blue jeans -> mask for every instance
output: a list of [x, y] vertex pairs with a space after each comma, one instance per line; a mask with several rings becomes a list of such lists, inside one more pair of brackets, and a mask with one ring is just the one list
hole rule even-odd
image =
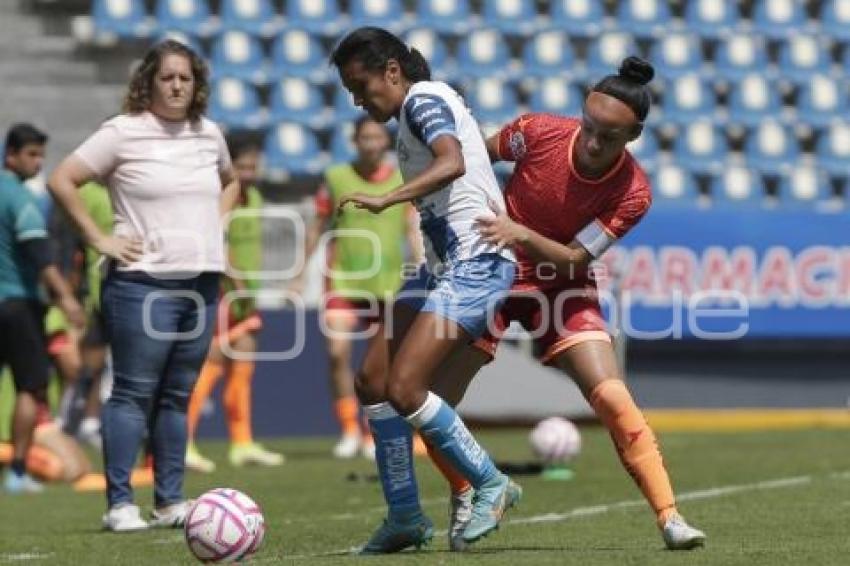
[[102, 286], [102, 305], [105, 327], [112, 353], [114, 379], [112, 393], [102, 412], [103, 453], [109, 506], [134, 501], [129, 478], [146, 434], [154, 460], [155, 504], [160, 507], [183, 500], [184, 462], [187, 438], [186, 411], [191, 393], [211, 341], [217, 301], [219, 273], [205, 273], [189, 279], [158, 279], [142, 272], [120, 272], [112, 270]]

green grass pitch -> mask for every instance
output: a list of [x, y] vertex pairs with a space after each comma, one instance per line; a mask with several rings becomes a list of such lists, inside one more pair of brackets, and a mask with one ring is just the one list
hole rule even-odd
[[[606, 434], [598, 428], [584, 428], [584, 451], [575, 463], [576, 478], [566, 483], [519, 476], [526, 493], [519, 507], [511, 512], [500, 530], [461, 555], [449, 553], [442, 532], [427, 549], [384, 557], [359, 558], [345, 554], [347, 549], [363, 543], [384, 514], [378, 484], [366, 479], [374, 469], [367, 461], [340, 462], [330, 459], [331, 440], [289, 440], [267, 443], [286, 452], [289, 461], [281, 468], [236, 470], [226, 465], [224, 443], [202, 444], [204, 452], [219, 461], [220, 471], [213, 476], [188, 475], [187, 493], [194, 496], [213, 486], [237, 487], [255, 498], [263, 508], [268, 528], [265, 544], [253, 562], [264, 564], [462, 564], [657, 565], [842, 565], [850, 563], [850, 455], [848, 430], [818, 430], [712, 434], [668, 433], [660, 437], [684, 516], [708, 533], [708, 547], [685, 553], [665, 551], [650, 512], [617, 461]], [[51, 487], [44, 496], [11, 496], [0, 493], [0, 564], [65, 564], [72, 565], [193, 564], [179, 531], [159, 530], [119, 536], [99, 531], [104, 502], [101, 494], [76, 494], [66, 487]], [[418, 459], [418, 475], [425, 509], [442, 530], [446, 523], [445, 487], [426, 459]], [[479, 437], [499, 461], [521, 461], [530, 457], [525, 431], [483, 431]], [[145, 512], [151, 507], [151, 489], [138, 491], [137, 500]]]

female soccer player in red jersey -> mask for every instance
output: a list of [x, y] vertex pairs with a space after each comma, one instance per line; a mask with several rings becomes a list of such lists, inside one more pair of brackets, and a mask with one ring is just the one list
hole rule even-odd
[[[624, 383], [599, 305], [595, 282], [588, 267], [642, 218], [652, 202], [648, 178], [624, 146], [640, 135], [652, 100], [646, 85], [654, 75], [653, 67], [639, 58], [630, 57], [623, 61], [618, 74], [606, 77], [594, 86], [585, 100], [582, 119], [539, 114], [525, 114], [486, 141], [491, 159], [517, 163], [505, 192], [507, 214], [479, 219], [479, 229], [488, 241], [515, 249], [519, 266], [511, 295], [498, 314], [490, 331], [475, 343], [476, 355], [482, 365], [494, 356], [500, 333], [514, 320], [536, 333], [542, 362], [560, 368], [573, 378], [603, 424], [608, 428], [624, 467], [634, 479], [654, 511], [666, 545], [672, 549], [686, 549], [704, 544], [706, 534], [688, 525], [677, 511], [673, 491], [654, 435]], [[435, 389], [445, 400], [458, 401], [471, 378], [469, 357], [464, 370], [447, 372]], [[454, 481], [453, 491], [464, 488]]]

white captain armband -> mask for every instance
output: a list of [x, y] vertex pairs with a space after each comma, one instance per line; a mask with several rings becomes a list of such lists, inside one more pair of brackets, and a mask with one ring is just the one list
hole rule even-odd
[[594, 258], [598, 258], [617, 241], [617, 237], [609, 232], [597, 218], [580, 231], [575, 238], [590, 254]]

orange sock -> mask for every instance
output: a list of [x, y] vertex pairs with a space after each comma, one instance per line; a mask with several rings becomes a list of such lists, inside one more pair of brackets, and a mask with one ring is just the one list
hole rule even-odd
[[338, 399], [335, 402], [335, 410], [343, 435], [360, 435], [360, 427], [358, 421], [359, 405], [356, 397], [352, 396]]
[[231, 441], [234, 444], [248, 444], [252, 442], [251, 418], [251, 383], [254, 372], [254, 363], [250, 361], [241, 361], [233, 360], [231, 366], [223, 396], [223, 401], [226, 412]]
[[450, 485], [452, 494], [460, 494], [473, 487], [466, 478], [460, 474], [442, 454], [441, 452], [435, 449], [429, 442], [425, 441], [424, 443], [427, 449], [427, 452], [432, 461]]
[[194, 440], [195, 432], [200, 415], [202, 409], [223, 372], [222, 364], [213, 361], [207, 360], [202, 367], [198, 378], [194, 386], [187, 410], [187, 418], [188, 436], [190, 441]]
[[676, 512], [675, 499], [668, 475], [654, 434], [641, 412], [635, 404], [629, 391], [624, 383], [617, 379], [609, 379], [596, 386], [590, 394], [589, 401], [596, 414], [607, 428], [613, 440], [622, 464], [634, 480], [653, 509], [660, 525], [672, 514]]

